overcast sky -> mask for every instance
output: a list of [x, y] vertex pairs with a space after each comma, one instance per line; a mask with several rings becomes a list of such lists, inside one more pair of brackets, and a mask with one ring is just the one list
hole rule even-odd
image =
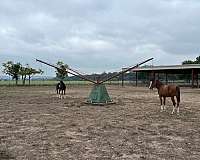
[[58, 60], [62, 60], [70, 66], [88, 73], [119, 70], [123, 67], [129, 66], [140, 62], [153, 56], [155, 60], [149, 64], [164, 65], [181, 64], [182, 61], [189, 59], [193, 60], [200, 55], [200, 0], [50, 0], [0, 0], [0, 63], [10, 60], [24, 64], [28, 63], [33, 66], [42, 68], [48, 74], [54, 74], [54, 70], [48, 67], [35, 62], [35, 58], [41, 59], [55, 64]]

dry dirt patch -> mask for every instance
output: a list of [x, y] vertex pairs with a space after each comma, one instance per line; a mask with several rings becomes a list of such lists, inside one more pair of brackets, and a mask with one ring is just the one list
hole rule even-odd
[[0, 87], [0, 159], [49, 159], [61, 159], [65, 160], [67, 159], [82, 160], [87, 159], [91, 160], [96, 159], [114, 159], [118, 160], [147, 159], [200, 159], [200, 102], [199, 100], [200, 90], [196, 89], [181, 88], [181, 113], [179, 116], [175, 115], [171, 115], [172, 106], [170, 100], [167, 100], [167, 112], [159, 113], [159, 101], [156, 90], [150, 92], [147, 88], [139, 87], [132, 87], [108, 86], [108, 91], [116, 104], [105, 106], [91, 106], [84, 103], [90, 91], [91, 86], [79, 86], [77, 87], [69, 87], [65, 99], [60, 100], [56, 95], [54, 87]]

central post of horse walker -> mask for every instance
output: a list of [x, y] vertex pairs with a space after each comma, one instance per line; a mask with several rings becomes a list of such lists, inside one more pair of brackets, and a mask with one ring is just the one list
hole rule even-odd
[[[143, 64], [153, 59], [154, 58], [150, 58], [134, 66], [130, 67], [125, 70], [118, 73], [106, 79], [102, 80], [101, 81], [99, 77], [97, 80], [97, 81], [92, 80], [81, 74], [75, 70], [71, 68], [68, 68], [68, 70], [64, 70], [64, 72], [67, 72], [84, 80], [92, 82], [94, 85], [90, 93], [88, 98], [87, 99], [86, 103], [88, 104], [99, 105], [103, 105], [110, 104], [114, 103], [112, 99], [110, 97], [108, 93], [104, 83], [116, 77], [133, 69], [138, 67]], [[35, 60], [39, 62], [55, 68], [58, 70], [62, 70], [63, 71], [62, 69], [56, 66], [40, 60], [37, 59]]]
[[95, 83], [92, 89], [86, 102], [88, 104], [101, 105], [110, 104], [114, 103], [110, 97], [105, 86], [105, 84], [101, 84], [97, 81], [96, 85]]

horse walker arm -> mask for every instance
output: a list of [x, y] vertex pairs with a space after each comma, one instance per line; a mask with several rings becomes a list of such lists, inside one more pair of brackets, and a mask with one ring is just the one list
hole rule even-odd
[[54, 68], [58, 70], [61, 70], [65, 72], [69, 73], [82, 79], [85, 80], [89, 81], [95, 84], [96, 84], [98, 83], [86, 77], [74, 70], [70, 68], [67, 69], [71, 71], [67, 71], [60, 68], [56, 66], [43, 61], [38, 59], [35, 60], [41, 63], [45, 64]]
[[101, 84], [114, 78], [118, 76], [131, 70], [138, 67], [139, 66], [151, 60], [153, 60], [153, 58], [149, 58], [151, 59], [148, 59], [134, 66], [130, 67], [125, 70], [118, 73], [117, 74], [110, 77], [106, 79], [99, 82], [99, 84]]

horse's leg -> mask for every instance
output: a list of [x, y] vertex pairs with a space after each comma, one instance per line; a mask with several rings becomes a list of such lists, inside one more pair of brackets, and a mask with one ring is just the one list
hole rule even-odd
[[59, 89], [57, 89], [57, 94], [59, 94]]
[[63, 99], [63, 90], [61, 90], [61, 99]]
[[163, 102], [163, 110], [166, 110], [165, 103], [166, 101], [166, 97], [163, 97], [164, 101]]
[[61, 90], [59, 88], [59, 97], [61, 100]]
[[57, 95], [59, 99], [59, 90], [58, 89], [56, 90], [57, 94]]
[[62, 98], [64, 99], [65, 90], [63, 88], [62, 93]]
[[162, 100], [162, 96], [159, 96], [161, 105], [161, 109], [160, 112], [164, 111], [163, 110]]
[[176, 95], [177, 103], [177, 113], [178, 115], [180, 111], [179, 108], [179, 99]]
[[57, 89], [57, 94], [59, 99], [59, 89]]
[[172, 115], [175, 111], [175, 107], [176, 105], [174, 97], [175, 96], [171, 97], [171, 99], [173, 103], [173, 106]]

